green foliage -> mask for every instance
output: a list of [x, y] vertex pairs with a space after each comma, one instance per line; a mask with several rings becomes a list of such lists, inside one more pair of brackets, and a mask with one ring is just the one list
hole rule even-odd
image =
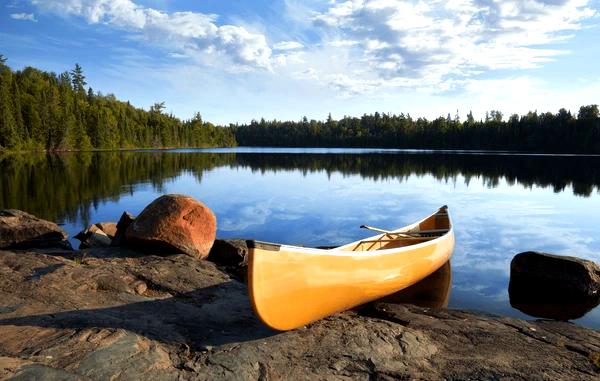
[[17, 121], [15, 118], [15, 107], [12, 95], [12, 73], [6, 66], [0, 68], [0, 147], [5, 147], [11, 149], [18, 148], [20, 141], [17, 128]]
[[503, 150], [545, 152], [600, 153], [600, 112], [597, 105], [582, 106], [575, 118], [568, 110], [560, 109], [557, 114], [531, 112], [521, 116], [514, 114], [505, 121], [501, 112], [494, 110], [487, 113], [484, 121], [476, 121], [470, 111], [463, 123], [457, 113], [453, 118], [449, 115], [432, 120], [422, 118], [414, 119], [408, 114], [366, 114], [359, 118], [345, 117], [336, 121], [329, 115], [325, 121], [308, 120], [305, 116], [301, 121], [254, 120], [249, 124], [220, 127], [204, 121], [198, 113], [191, 120], [183, 121], [165, 112], [165, 102], [157, 102], [147, 111], [133, 107], [129, 103], [117, 100], [115, 96], [96, 93], [87, 84], [83, 70], [78, 63], [73, 70], [57, 75], [28, 67], [15, 73], [5, 64], [6, 58], [0, 54], [0, 150], [84, 150], [97, 149], [234, 146], [238, 144], [249, 146], [326, 147], [366, 147], [444, 149]]
[[450, 115], [432, 120], [422, 118], [414, 119], [408, 114], [393, 115], [376, 113], [358, 118], [345, 117], [337, 121], [328, 116], [326, 121], [309, 120], [305, 117], [298, 122], [254, 120], [249, 124], [231, 126], [235, 134], [237, 143], [244, 146], [365, 147], [437, 149], [495, 150], [543, 152], [600, 153], [600, 117], [597, 105], [581, 106], [577, 119], [563, 108], [557, 114], [530, 112], [524, 116], [512, 115], [505, 121], [501, 112], [494, 110], [487, 113], [484, 121], [476, 121], [470, 111], [465, 121], [461, 122], [457, 114], [453, 119]]
[[[87, 84], [87, 82], [85, 82], [85, 77], [83, 74], [83, 70], [81, 66], [77, 63], [76, 63], [74, 68], [71, 72], [73, 89], [79, 93], [85, 93], [85, 87]], [[68, 73], [64, 73], [67, 74], [67, 79], [68, 77]]]
[[112, 151], [108, 152], [59, 152], [55, 153], [29, 152], [13, 152], [0, 155], [0, 209], [15, 208], [28, 211], [42, 218], [53, 220], [83, 220], [86, 226], [90, 224], [90, 214], [93, 208], [98, 208], [98, 200], [115, 199], [130, 194], [132, 184], [151, 184], [158, 190], [183, 172], [194, 175], [200, 181], [204, 173], [210, 169], [231, 164], [235, 158], [235, 154], [188, 154], [150, 153], [130, 151]]
[[598, 105], [593, 104], [595, 105], [581, 106], [579, 111], [578, 116], [579, 119], [590, 120], [594, 120], [599, 118], [599, 110]]
[[164, 114], [165, 102], [156, 103], [147, 111], [133, 107], [129, 103], [117, 100], [114, 95], [95, 94], [91, 87], [86, 89], [87, 83], [83, 70], [78, 63], [72, 71], [58, 75], [28, 67], [20, 71], [13, 71], [3, 63], [7, 60], [0, 54], [0, 150], [80, 150], [101, 149], [183, 147], [211, 147], [236, 145], [232, 130], [203, 122], [196, 117], [188, 121], [182, 121], [171, 115]]
[[84, 265], [88, 263], [86, 261], [87, 253], [83, 253], [82, 255], [74, 257], [73, 260], [76, 265]]

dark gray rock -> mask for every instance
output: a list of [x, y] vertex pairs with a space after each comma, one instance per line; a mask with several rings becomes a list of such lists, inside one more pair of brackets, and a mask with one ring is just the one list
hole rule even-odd
[[596, 301], [600, 295], [600, 267], [591, 261], [578, 258], [537, 252], [526, 252], [515, 255], [511, 263], [511, 268], [509, 290], [512, 295], [511, 299], [516, 302], [538, 301], [540, 303], [574, 303]]
[[580, 318], [600, 303], [600, 267], [591, 261], [570, 257], [534, 252], [524, 252], [514, 257], [511, 266], [511, 276], [509, 286], [509, 292], [510, 302], [513, 307], [531, 316], [559, 320], [570, 320]]
[[113, 239], [111, 245], [114, 246], [122, 246], [126, 244], [126, 231], [136, 218], [133, 215], [126, 211], [124, 211], [116, 225], [116, 231]]
[[73, 249], [67, 240], [68, 234], [56, 224], [52, 222], [41, 219], [22, 211], [13, 209], [0, 210], [0, 248], [7, 249], [49, 248], [54, 247], [66, 249]]
[[227, 240], [215, 240], [215, 241], [207, 259], [219, 265], [221, 269], [225, 271], [239, 280], [245, 283], [247, 282], [248, 247], [247, 246], [246, 240], [238, 239], [231, 239]]
[[221, 240], [217, 239], [215, 241], [207, 259], [217, 264], [229, 266], [247, 266], [248, 246], [247, 248], [246, 240], [238, 239]]

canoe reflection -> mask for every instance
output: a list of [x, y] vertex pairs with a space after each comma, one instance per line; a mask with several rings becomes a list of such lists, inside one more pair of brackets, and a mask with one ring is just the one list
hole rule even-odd
[[398, 304], [411, 304], [423, 307], [438, 308], [447, 307], [451, 288], [452, 274], [450, 260], [439, 269], [421, 281], [405, 289], [377, 300], [379, 302]]

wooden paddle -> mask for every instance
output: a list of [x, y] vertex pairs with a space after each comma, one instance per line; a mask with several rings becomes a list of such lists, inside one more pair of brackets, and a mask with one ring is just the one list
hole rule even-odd
[[412, 238], [416, 236], [416, 235], [425, 234], [444, 233], [448, 231], [448, 229], [437, 229], [425, 230], [410, 232], [394, 232], [390, 231], [365, 225], [361, 225], [360, 228], [366, 229], [382, 233], [388, 235], [398, 235]]

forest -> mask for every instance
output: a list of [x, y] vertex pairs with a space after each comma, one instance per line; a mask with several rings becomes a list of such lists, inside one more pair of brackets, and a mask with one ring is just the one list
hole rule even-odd
[[190, 120], [182, 120], [164, 112], [165, 102], [157, 102], [147, 111], [117, 99], [114, 95], [97, 93], [87, 85], [83, 69], [77, 63], [72, 70], [58, 75], [29, 67], [15, 71], [6, 65], [6, 59], [0, 54], [0, 150], [45, 150], [50, 151], [73, 150], [183, 147], [275, 146], [288, 147], [361, 147], [425, 149], [490, 150], [561, 153], [600, 153], [600, 112], [597, 104], [581, 106], [576, 115], [563, 108], [556, 113], [531, 111], [525, 115], [512, 114], [507, 118], [499, 111], [489, 111], [483, 120], [476, 120], [471, 111], [463, 122], [457, 114], [430, 120], [423, 118], [414, 118], [407, 114], [374, 113], [360, 117], [345, 117], [336, 121], [330, 115], [325, 121], [309, 120], [305, 117], [298, 121], [254, 120], [247, 124], [234, 124], [219, 126], [203, 121], [199, 112]]
[[94, 92], [92, 88], [87, 86], [85, 75], [80, 65], [76, 64], [73, 70], [59, 74], [44, 72], [31, 67], [16, 72], [6, 65], [6, 59], [0, 54], [0, 149], [11, 150], [46, 150], [50, 151], [71, 150], [183, 147], [219, 147], [235, 145], [235, 139], [230, 129], [216, 126], [203, 120], [198, 112], [192, 119], [183, 121], [164, 112], [164, 102], [156, 103], [147, 111], [133, 106], [128, 102], [118, 101], [114, 95], [104, 95]]
[[359, 117], [345, 117], [340, 120], [335, 120], [329, 116], [326, 121], [309, 120], [305, 118], [299, 121], [276, 121], [255, 120], [248, 124], [230, 126], [234, 131], [238, 145], [243, 146], [333, 147], [363, 147], [421, 149], [492, 150], [563, 153], [600, 153], [600, 118], [598, 105], [588, 105], [580, 108], [576, 116], [563, 108], [556, 113], [547, 112], [543, 113], [531, 112], [521, 116], [513, 114], [505, 121], [500, 111], [488, 111], [484, 120], [475, 120], [470, 111], [465, 121], [461, 121], [458, 115], [428, 120], [424, 118], [413, 118], [408, 114], [381, 114], [377, 112]]

